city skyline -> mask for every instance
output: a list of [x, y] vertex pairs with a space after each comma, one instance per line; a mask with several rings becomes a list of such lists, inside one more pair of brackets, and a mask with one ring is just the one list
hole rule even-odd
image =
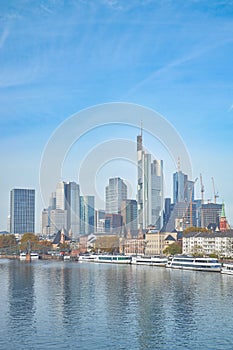
[[[50, 236], [63, 229], [71, 236], [76, 239], [81, 235], [98, 232], [98, 225], [101, 232], [105, 232], [105, 228], [112, 225], [123, 229], [122, 233], [127, 231], [127, 227], [134, 230], [148, 229], [153, 226], [156, 231], [162, 230], [162, 232], [173, 232], [173, 230], [181, 231], [193, 226], [215, 230], [219, 230], [221, 223], [221, 219], [222, 215], [228, 228], [229, 228], [229, 221], [225, 213], [225, 205], [217, 203], [216, 199], [212, 202], [201, 199], [196, 199], [194, 195], [194, 186], [197, 180], [193, 181], [189, 180], [187, 175], [180, 170], [173, 174], [173, 202], [171, 197], [164, 197], [163, 190], [162, 168], [157, 168], [158, 174], [154, 168], [154, 164], [163, 164], [163, 160], [158, 161], [154, 160], [151, 163], [151, 154], [146, 153], [144, 154], [142, 142], [142, 135], [137, 136], [138, 170], [138, 192], [135, 199], [129, 199], [127, 195], [127, 186], [121, 178], [117, 177], [113, 178], [109, 178], [108, 184], [105, 188], [106, 204], [105, 210], [95, 205], [95, 196], [91, 195], [80, 195], [80, 185], [74, 182], [66, 182], [62, 181], [57, 183], [55, 192], [51, 192], [49, 200], [49, 206], [41, 211], [41, 226], [40, 230], [36, 230], [37, 233]], [[14, 196], [14, 192], [16, 195], [16, 207], [22, 217], [27, 217], [27, 206], [25, 200], [27, 197], [24, 193], [34, 193], [34, 202], [33, 227], [35, 227], [35, 189], [13, 189], [10, 193], [11, 197], [9, 222], [11, 227], [14, 220], [13, 210]], [[20, 232], [10, 228], [8, 232], [23, 233], [26, 229], [20, 229]], [[32, 224], [24, 219], [24, 227]], [[145, 155], [146, 166], [145, 168], [142, 161]], [[34, 228], [28, 231], [35, 232]], [[103, 225], [103, 218], [106, 223]], [[147, 192], [147, 196], [142, 194]], [[25, 212], [21, 212], [23, 207]], [[159, 196], [155, 195], [158, 191]]]
[[[206, 199], [213, 199], [212, 177], [214, 177], [219, 204], [224, 201], [229, 222], [233, 224], [233, 196], [231, 174], [233, 167], [231, 161], [233, 146], [232, 136], [233, 122], [232, 48], [232, 3], [228, 1], [192, 1], [172, 3], [168, 1], [149, 2], [137, 1], [127, 5], [122, 1], [72, 1], [66, 4], [50, 1], [33, 4], [28, 1], [18, 2], [14, 6], [8, 3], [1, 3], [0, 63], [1, 109], [0, 121], [2, 136], [0, 141], [2, 172], [0, 184], [1, 199], [0, 208], [0, 229], [6, 229], [9, 212], [9, 193], [12, 188], [36, 188], [37, 231], [39, 227], [39, 214], [44, 206], [40, 196], [39, 171], [43, 151], [54, 130], [71, 115], [91, 106], [112, 101], [124, 101], [146, 106], [161, 113], [181, 136], [189, 152], [193, 170], [193, 180], [202, 173]], [[121, 125], [115, 128], [106, 126], [83, 137], [65, 162], [61, 180], [78, 181], [77, 168], [95, 144], [121, 137], [135, 142], [135, 130], [124, 129]], [[177, 170], [177, 164], [168, 164], [159, 145], [145, 136], [145, 145], [148, 150], [155, 152], [156, 159], [164, 159], [164, 170], [167, 175], [167, 195], [171, 195], [172, 174]], [[123, 161], [105, 172], [101, 169], [97, 186], [104, 199], [104, 186], [107, 178], [119, 176], [128, 180], [132, 167], [125, 174]], [[196, 181], [196, 198], [201, 196], [200, 181]], [[136, 184], [136, 169], [130, 183]]]

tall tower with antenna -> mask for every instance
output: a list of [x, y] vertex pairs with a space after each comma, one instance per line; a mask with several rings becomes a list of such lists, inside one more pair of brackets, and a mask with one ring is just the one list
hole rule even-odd
[[138, 229], [146, 229], [148, 226], [153, 225], [159, 230], [162, 228], [163, 222], [163, 160], [153, 160], [152, 155], [144, 151], [143, 147], [142, 138], [142, 122], [140, 128], [140, 135], [137, 136], [137, 160], [138, 172], [137, 191], [138, 213]]

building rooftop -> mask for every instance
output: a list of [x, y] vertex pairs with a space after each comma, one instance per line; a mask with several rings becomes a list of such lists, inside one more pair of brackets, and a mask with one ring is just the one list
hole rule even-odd
[[224, 232], [219, 231], [217, 232], [190, 232], [184, 235], [183, 234], [183, 238], [198, 237], [205, 238], [203, 237], [208, 237], [212, 238], [217, 237], [232, 237], [233, 239], [233, 230], [228, 230]]

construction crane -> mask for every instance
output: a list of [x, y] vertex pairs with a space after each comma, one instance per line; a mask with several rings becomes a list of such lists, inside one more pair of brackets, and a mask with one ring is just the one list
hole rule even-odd
[[204, 204], [204, 187], [202, 179], [202, 174], [200, 174], [200, 178], [201, 190], [201, 204]]
[[215, 205], [216, 203], [216, 201], [219, 196], [217, 192], [216, 194], [215, 187], [214, 179], [212, 176], [211, 180], [212, 179], [213, 188], [214, 200]]

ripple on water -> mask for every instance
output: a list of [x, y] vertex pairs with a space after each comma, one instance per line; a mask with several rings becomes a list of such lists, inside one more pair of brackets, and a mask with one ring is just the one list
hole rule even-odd
[[23, 264], [17, 261], [2, 260], [0, 266], [0, 291], [1, 301], [0, 336], [0, 349], [7, 349], [74, 349], [90, 350], [109, 349], [178, 349], [190, 349], [232, 350], [233, 338], [231, 329], [233, 304], [232, 297], [233, 278], [215, 273], [206, 273], [190, 271], [177, 271], [161, 268], [142, 266], [132, 266], [106, 265], [86, 263], [65, 263], [61, 261], [53, 262], [40, 261], [32, 264]]

